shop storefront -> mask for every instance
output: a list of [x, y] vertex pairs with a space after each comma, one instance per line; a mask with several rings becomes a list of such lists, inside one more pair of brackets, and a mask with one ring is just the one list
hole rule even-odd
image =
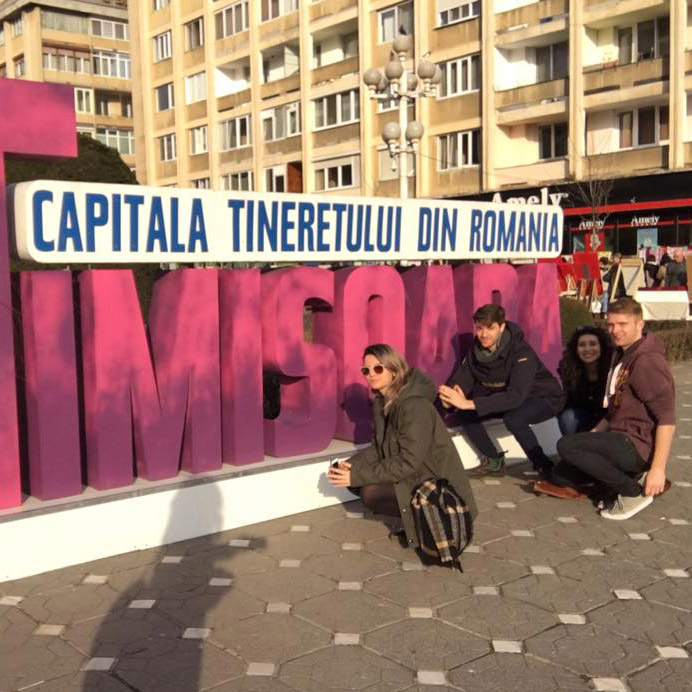
[[573, 183], [518, 189], [505, 189], [473, 196], [484, 201], [547, 204], [561, 206], [565, 216], [563, 243], [563, 255], [586, 251], [610, 252], [617, 251], [627, 256], [645, 255], [648, 250], [659, 257], [670, 248], [692, 246], [692, 171], [615, 179], [606, 197], [607, 203], [599, 205], [590, 204], [588, 190]]

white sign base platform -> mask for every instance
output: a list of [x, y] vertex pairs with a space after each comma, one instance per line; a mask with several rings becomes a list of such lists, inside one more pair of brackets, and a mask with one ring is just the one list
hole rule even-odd
[[[352, 455], [356, 449], [352, 443], [336, 440], [321, 454], [280, 460], [269, 457], [262, 463], [240, 467], [225, 466], [221, 471], [195, 476], [182, 472], [176, 479], [157, 482], [138, 480], [128, 488], [102, 492], [87, 489], [78, 497], [46, 502], [30, 499], [18, 510], [0, 512], [0, 582], [18, 579], [52, 570], [138, 550], [146, 549], [249, 525], [356, 499], [348, 490], [332, 488], [325, 478], [330, 458]], [[522, 450], [501, 423], [491, 423], [488, 429], [491, 436], [506, 453], [509, 462], [525, 460]], [[555, 455], [555, 444], [559, 436], [556, 419], [551, 420], [533, 427], [547, 455]], [[478, 457], [462, 435], [456, 434], [454, 438], [466, 469], [479, 465]]]

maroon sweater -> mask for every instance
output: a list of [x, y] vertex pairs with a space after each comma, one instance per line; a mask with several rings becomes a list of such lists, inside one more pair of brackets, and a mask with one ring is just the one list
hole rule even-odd
[[[636, 342], [625, 351], [618, 348], [614, 356], [611, 372], [615, 375], [615, 384], [610, 383], [607, 391], [608, 399], [608, 409], [606, 417], [612, 431], [624, 433], [629, 437], [644, 460], [651, 464], [653, 453], [655, 432], [658, 425], [675, 425], [675, 389], [672, 373], [665, 358], [663, 344], [658, 337], [650, 333], [645, 333], [642, 339]], [[621, 367], [615, 372], [620, 363]]]

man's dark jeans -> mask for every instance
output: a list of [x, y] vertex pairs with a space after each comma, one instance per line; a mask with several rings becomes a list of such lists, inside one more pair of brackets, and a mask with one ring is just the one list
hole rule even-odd
[[550, 467], [551, 463], [540, 446], [530, 426], [547, 420], [556, 415], [554, 408], [546, 399], [531, 398], [526, 400], [518, 407], [507, 412], [481, 417], [474, 411], [460, 411], [457, 420], [464, 430], [473, 446], [480, 455], [487, 457], [496, 457], [499, 453], [484, 427], [484, 422], [493, 419], [502, 418], [506, 428], [515, 438], [531, 462], [538, 468]]
[[637, 497], [641, 494], [642, 488], [634, 478], [648, 469], [648, 465], [639, 454], [631, 440], [624, 433], [614, 432], [587, 432], [570, 434], [564, 437], [556, 444], [562, 461], [591, 478], [601, 481], [614, 491], [623, 496]]

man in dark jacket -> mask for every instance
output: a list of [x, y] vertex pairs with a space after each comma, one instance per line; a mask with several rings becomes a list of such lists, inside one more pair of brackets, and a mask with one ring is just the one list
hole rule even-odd
[[687, 267], [685, 257], [682, 250], [678, 249], [674, 253], [673, 260], [666, 265], [665, 276], [665, 288], [676, 289], [687, 286]]
[[505, 321], [505, 311], [501, 306], [489, 304], [478, 309], [473, 316], [476, 335], [473, 346], [447, 385], [439, 387], [439, 395], [444, 407], [458, 408], [460, 422], [470, 441], [481, 456], [481, 465], [471, 471], [471, 475], [504, 474], [504, 452], [499, 452], [490, 438], [483, 424], [485, 420], [501, 417], [506, 427], [515, 437], [536, 470], [544, 477], [550, 476], [552, 464], [540, 446], [530, 426], [553, 417], [563, 408], [564, 396], [561, 386], [525, 340], [521, 329], [514, 323]]
[[673, 376], [666, 361], [662, 342], [653, 334], [645, 333], [641, 306], [631, 298], [624, 297], [610, 305], [607, 318], [608, 327], [617, 349], [613, 359], [606, 389], [607, 413], [591, 432], [569, 434], [559, 441], [558, 450], [564, 462], [588, 478], [599, 480], [619, 496], [613, 508], [600, 512], [605, 519], [626, 520], [652, 503], [654, 497], [666, 489], [665, 470], [675, 431], [675, 396]]

